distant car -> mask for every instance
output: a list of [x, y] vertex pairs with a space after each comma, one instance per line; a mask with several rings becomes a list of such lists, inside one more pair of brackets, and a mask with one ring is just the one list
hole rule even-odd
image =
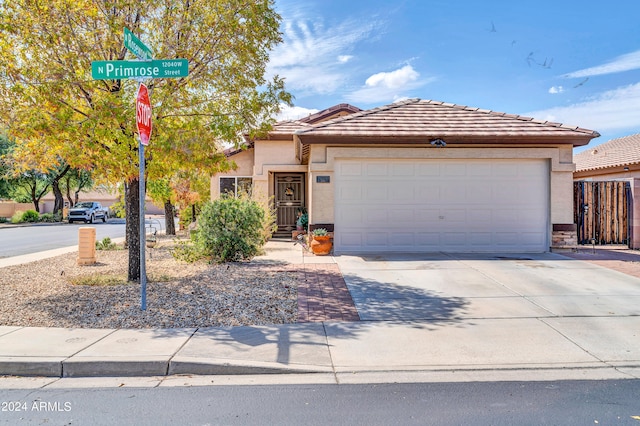
[[108, 209], [102, 207], [101, 203], [88, 201], [89, 202], [81, 202], [69, 209], [68, 222], [72, 223], [75, 221], [82, 221], [85, 223], [93, 223], [95, 220], [100, 219], [105, 223], [108, 218]]

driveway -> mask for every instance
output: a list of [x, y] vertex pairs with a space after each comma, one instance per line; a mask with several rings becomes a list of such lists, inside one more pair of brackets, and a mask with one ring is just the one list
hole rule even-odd
[[584, 261], [577, 261], [554, 253], [532, 254], [458, 254], [432, 253], [428, 254], [404, 254], [349, 256], [335, 256], [362, 321], [426, 321], [432, 323], [452, 323], [476, 319], [539, 318], [572, 317], [621, 318], [640, 315], [640, 278], [625, 274]]

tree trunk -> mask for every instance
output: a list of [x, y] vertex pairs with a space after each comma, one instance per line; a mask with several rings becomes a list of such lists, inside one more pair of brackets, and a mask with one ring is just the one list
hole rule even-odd
[[71, 183], [71, 177], [67, 175], [66, 180], [65, 178], [66, 184], [66, 196], [69, 203], [69, 207], [73, 207], [75, 204], [70, 192], [72, 190], [70, 189]]
[[63, 208], [64, 204], [64, 198], [59, 186], [60, 181], [66, 174], [70, 170], [70, 166], [68, 164], [62, 172], [53, 179], [51, 184], [52, 188], [55, 198], [53, 212], [55, 214], [59, 212], [62, 213]]
[[139, 188], [139, 180], [136, 178], [125, 184], [125, 199], [126, 221], [126, 237], [129, 255], [128, 272], [128, 281], [139, 281], [140, 277], [140, 235]]
[[174, 208], [170, 200], [166, 200], [164, 204], [165, 222], [166, 235], [176, 235], [175, 224], [174, 212]]

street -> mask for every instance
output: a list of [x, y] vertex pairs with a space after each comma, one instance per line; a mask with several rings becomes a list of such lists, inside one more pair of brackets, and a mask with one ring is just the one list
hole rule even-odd
[[[99, 241], [106, 237], [113, 239], [125, 237], [125, 219], [109, 219], [106, 223], [98, 222], [91, 224], [76, 223], [72, 224], [65, 223], [55, 224], [38, 224], [14, 227], [6, 226], [0, 226], [0, 258], [4, 258], [71, 246], [78, 245], [78, 228], [85, 226], [96, 227], [96, 240]], [[148, 219], [146, 223], [158, 230], [164, 230], [164, 218]]]
[[[640, 425], [640, 380], [525, 382], [427, 383], [403, 384], [339, 385], [186, 386], [190, 379], [185, 377], [174, 387], [135, 388], [68, 388], [63, 385], [65, 378], [45, 389], [0, 390], [0, 424], [108, 425], [115, 424], [155, 425], [168, 424], [199, 425], [403, 425], [417, 424], [440, 425], [546, 425]], [[211, 375], [212, 381], [219, 380]]]

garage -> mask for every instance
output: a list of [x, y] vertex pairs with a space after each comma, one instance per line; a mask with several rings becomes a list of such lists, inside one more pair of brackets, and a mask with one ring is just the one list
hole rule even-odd
[[541, 159], [335, 159], [335, 253], [396, 252], [543, 252], [549, 249], [549, 161]]

